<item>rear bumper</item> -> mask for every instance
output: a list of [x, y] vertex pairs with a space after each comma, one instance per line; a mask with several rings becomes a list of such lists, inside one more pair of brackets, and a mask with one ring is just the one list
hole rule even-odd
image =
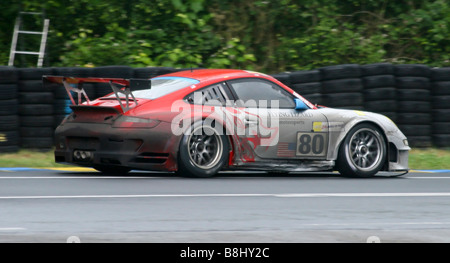
[[[172, 134], [170, 124], [162, 121], [158, 126], [149, 129], [125, 128], [114, 128], [108, 124], [86, 123], [66, 123], [57, 128], [55, 134], [55, 161], [59, 163], [69, 163], [87, 167], [106, 166], [117, 166], [135, 169], [162, 171], [177, 171], [177, 154], [180, 137]], [[88, 153], [82, 159], [80, 153]]]

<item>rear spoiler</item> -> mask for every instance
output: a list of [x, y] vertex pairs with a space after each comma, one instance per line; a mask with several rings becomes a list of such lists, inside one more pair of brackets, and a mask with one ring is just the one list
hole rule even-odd
[[[110, 78], [89, 78], [75, 77], [53, 76], [43, 76], [43, 84], [52, 83], [62, 84], [65, 88], [68, 95], [73, 105], [77, 106], [81, 106], [84, 97], [86, 105], [90, 106], [91, 101], [83, 88], [83, 83], [109, 83], [124, 113], [132, 109], [130, 106], [130, 98], [134, 103], [135, 107], [139, 104], [132, 92], [133, 90], [142, 89], [142, 87], [146, 87], [151, 88], [151, 80], [147, 79], [132, 79]], [[122, 104], [123, 97], [121, 98], [119, 94], [125, 95], [126, 104]], [[76, 102], [74, 98], [72, 92], [78, 94]]]

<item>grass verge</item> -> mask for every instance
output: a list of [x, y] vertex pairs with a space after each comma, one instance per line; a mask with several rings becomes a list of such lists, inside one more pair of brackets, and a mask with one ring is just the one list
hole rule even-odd
[[[67, 165], [57, 164], [54, 161], [53, 151], [44, 152], [40, 151], [21, 150], [17, 153], [8, 153], [4, 154], [0, 153], [0, 167], [28, 167], [39, 168], [64, 167]], [[410, 151], [409, 162], [410, 169], [420, 170], [437, 169], [450, 169], [450, 148], [444, 149], [428, 148], [430, 149], [414, 149]]]

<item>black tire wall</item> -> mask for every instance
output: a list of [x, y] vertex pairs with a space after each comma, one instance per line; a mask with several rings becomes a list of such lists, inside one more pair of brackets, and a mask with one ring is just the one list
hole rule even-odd
[[[415, 64], [394, 65], [389, 63], [377, 63], [368, 65], [349, 64], [337, 65], [319, 68], [315, 70], [283, 72], [271, 75], [314, 104], [331, 107], [378, 112], [392, 119], [407, 136], [412, 147], [450, 147], [450, 68], [431, 68], [425, 65]], [[21, 148], [48, 150], [53, 147], [53, 131], [70, 112], [70, 101], [63, 87], [56, 85], [42, 86], [42, 75], [58, 75], [80, 77], [150, 78], [182, 70], [166, 67], [133, 68], [126, 66], [107, 66], [94, 68], [67, 67], [59, 68], [26, 68], [0, 67], [0, 153], [17, 151]], [[85, 84], [84, 88], [90, 98], [93, 99], [111, 92], [109, 85], [99, 84]]]

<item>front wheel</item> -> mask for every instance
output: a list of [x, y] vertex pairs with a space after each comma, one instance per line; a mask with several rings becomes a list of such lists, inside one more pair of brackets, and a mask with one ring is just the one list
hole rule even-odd
[[336, 164], [340, 175], [352, 177], [371, 177], [380, 171], [385, 163], [387, 154], [386, 151], [386, 143], [381, 131], [373, 125], [369, 124], [359, 124], [351, 129], [345, 138], [340, 147]]
[[221, 133], [222, 129], [214, 128], [201, 122], [193, 125], [188, 133], [184, 135], [180, 143], [178, 163], [178, 174], [185, 177], [198, 177], [202, 178], [211, 177], [218, 173], [228, 161], [229, 145], [227, 137]]

